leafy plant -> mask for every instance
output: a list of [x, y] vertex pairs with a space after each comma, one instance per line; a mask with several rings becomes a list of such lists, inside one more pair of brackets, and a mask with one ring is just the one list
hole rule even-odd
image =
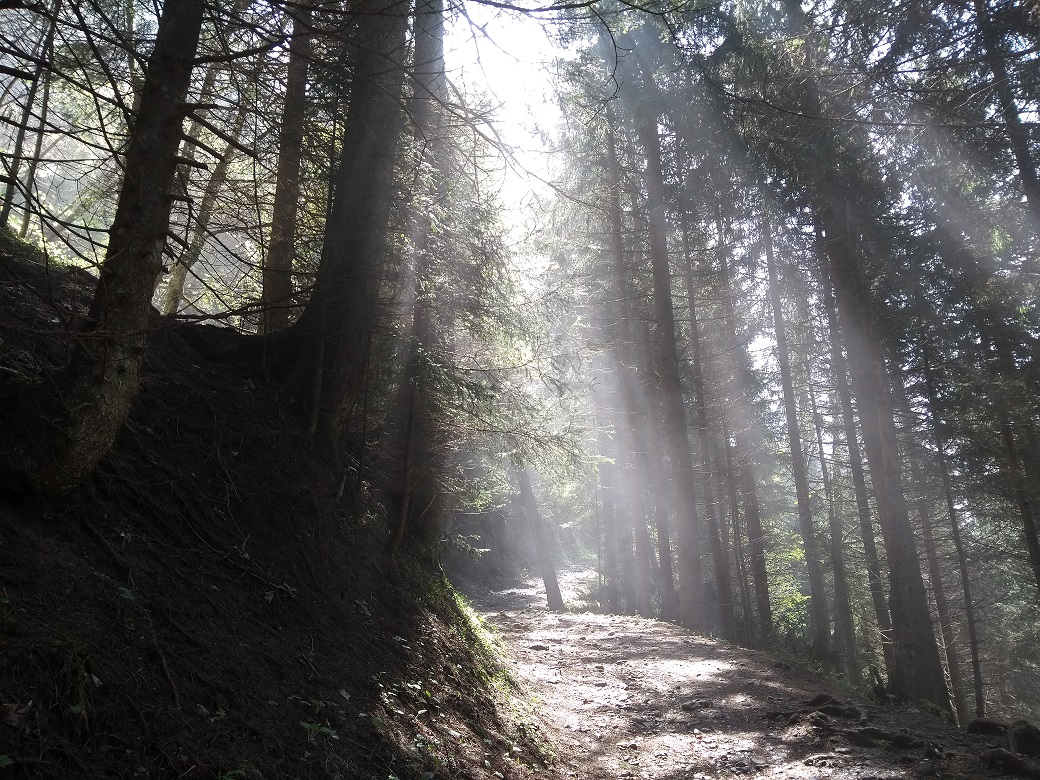
[[319, 736], [323, 736], [337, 740], [339, 739], [337, 732], [324, 723], [300, 721], [300, 725], [306, 730], [308, 743], [315, 744]]

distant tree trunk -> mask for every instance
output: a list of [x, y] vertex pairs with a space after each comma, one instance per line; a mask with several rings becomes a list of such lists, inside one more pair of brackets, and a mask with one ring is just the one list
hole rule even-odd
[[755, 469], [755, 447], [751, 430], [752, 410], [745, 393], [746, 384], [742, 381], [750, 375], [745, 346], [738, 341], [736, 327], [737, 318], [734, 303], [736, 293], [731, 279], [725, 243], [723, 216], [720, 208], [715, 215], [720, 249], [718, 253], [720, 285], [723, 308], [724, 348], [731, 356], [731, 365], [727, 368], [729, 375], [726, 381], [728, 395], [727, 404], [731, 409], [732, 435], [736, 445], [736, 459], [739, 465], [741, 492], [743, 501], [750, 559], [759, 621], [760, 639], [763, 644], [770, 644], [774, 638], [765, 551], [766, 539], [762, 524]]
[[[968, 721], [967, 705], [961, 668], [960, 653], [955, 639], [953, 621], [943, 581], [936, 542], [934, 537], [933, 522], [919, 497], [917, 511], [919, 524], [922, 528], [931, 589], [939, 620], [941, 644], [946, 656], [950, 687], [958, 725], [965, 727]], [[915, 463], [912, 469], [914, 479], [921, 476], [919, 467]]]
[[[402, 434], [387, 436], [402, 448], [402, 512], [390, 546], [391, 554], [403, 538], [414, 491], [422, 485], [422, 476], [429, 482], [435, 472], [432, 435], [429, 424], [430, 364], [439, 347], [439, 334], [435, 322], [435, 302], [430, 298], [436, 291], [423, 291], [435, 261], [430, 249], [430, 225], [435, 221], [423, 204], [423, 193], [433, 202], [440, 202], [446, 193], [448, 173], [441, 135], [440, 103], [446, 98], [443, 50], [443, 0], [420, 0], [415, 12], [413, 65], [411, 69], [412, 91], [409, 102], [414, 149], [413, 161], [426, 193], [417, 190], [408, 206], [411, 254], [404, 262], [405, 287], [403, 308], [410, 321], [395, 416], [408, 420]], [[431, 176], [422, 175], [428, 167]], [[414, 467], [422, 463], [420, 472]]]
[[753, 459], [745, 455], [738, 455], [741, 459], [740, 464], [741, 486], [753, 578], [755, 586], [755, 595], [758, 614], [760, 638], [763, 645], [768, 645], [773, 642], [774, 636], [765, 557], [765, 535], [762, 527], [755, 472]]
[[973, 677], [975, 702], [975, 717], [985, 717], [986, 705], [976, 620], [974, 611], [975, 607], [967, 561], [960, 529], [960, 525], [947, 462], [945, 441], [939, 426], [937, 393], [927, 347], [923, 345], [921, 357], [927, 395], [931, 429], [936, 449], [937, 464], [940, 473], [951, 531], [957, 557], [963, 597]]
[[888, 670], [891, 693], [900, 701], [925, 699], [941, 707], [949, 707], [949, 692], [946, 685], [902, 484], [902, 468], [887, 369], [883, 358], [878, 322], [862, 278], [862, 271], [852, 232], [854, 222], [849, 213], [850, 206], [830, 178], [835, 172], [817, 170], [816, 212], [823, 225], [837, 307], [844, 320], [843, 332], [850, 343], [849, 359], [863, 427], [865, 445], [887, 553], [890, 586], [889, 607], [892, 618], [893, 666]]
[[[214, 168], [207, 183], [196, 217], [192, 240], [175, 263], [163, 295], [161, 314], [168, 316], [176, 314], [184, 297], [184, 290], [189, 272], [201, 257], [207, 241], [209, 227], [220, 192], [226, 182], [230, 165], [236, 153], [235, 147], [229, 144]], [[236, 140], [240, 137], [245, 123], [248, 104], [244, 99], [240, 104], [229, 135]]]
[[721, 533], [715, 487], [717, 472], [713, 472], [710, 454], [710, 430], [707, 413], [707, 392], [704, 379], [701, 338], [696, 301], [696, 285], [694, 277], [693, 254], [690, 248], [686, 210], [681, 215], [681, 230], [685, 268], [685, 283], [689, 314], [689, 334], [693, 392], [696, 406], [697, 429], [701, 459], [700, 480], [705, 509], [715, 577], [721, 636], [726, 640], [734, 641], [736, 637], [732, 579], [729, 563]]
[[312, 296], [293, 330], [299, 337], [290, 377], [300, 394], [310, 401], [311, 429], [319, 452], [328, 461], [336, 462], [340, 443], [363, 385], [365, 357], [369, 334], [377, 323], [378, 299], [388, 252], [388, 229], [394, 194], [394, 168], [403, 127], [400, 104], [403, 69], [400, 59], [405, 47], [409, 16], [388, 0], [366, 0], [355, 9], [355, 25], [350, 43], [354, 68], [339, 165], [335, 177], [335, 193], [324, 236], [322, 254]]
[[830, 551], [834, 583], [834, 603], [836, 620], [845, 649], [845, 667], [850, 681], [857, 687], [863, 682], [856, 640], [844, 551], [844, 538], [842, 517], [838, 509], [834, 486], [826, 459], [824, 444], [822, 416], [817, 408], [814, 394], [810, 388], [809, 396], [811, 401], [821, 475], [828, 509], [828, 520], [830, 532]]
[[[727, 432], [723, 431], [723, 445], [725, 449], [725, 467], [727, 490], [730, 502], [730, 512], [732, 519], [734, 546], [734, 556], [745, 634], [749, 643], [754, 644], [755, 632], [750, 594], [750, 578], [747, 569], [746, 556], [742, 539], [742, 531], [739, 513], [739, 479], [734, 466]], [[722, 473], [721, 457], [716, 449], [715, 458], [718, 465], [716, 473]], [[769, 606], [767, 597], [765, 606]], [[724, 417], [722, 422], [725, 427]]]
[[[674, 504], [674, 493], [671, 489], [662, 455], [661, 394], [653, 379], [659, 374], [653, 340], [650, 335], [649, 314], [641, 309], [637, 311], [633, 303], [639, 294], [632, 289], [632, 271], [626, 264], [625, 232], [621, 196], [623, 187], [616, 133], [623, 131], [612, 104], [607, 106], [607, 127], [604, 163], [606, 171], [607, 230], [613, 269], [612, 293], [617, 303], [615, 308], [620, 367], [625, 403], [631, 414], [632, 441], [638, 452], [639, 468], [646, 478], [645, 490], [639, 493], [648, 496], [644, 517], [650, 514], [651, 502], [657, 539], [657, 554], [649, 569], [658, 577], [662, 619], [675, 620], [679, 617], [672, 552], [669, 511]], [[630, 185], [627, 189], [634, 210], [638, 207], [640, 195]]]
[[[673, 483], [680, 515], [677, 521], [679, 597], [679, 619], [686, 625], [699, 628], [704, 625], [705, 617], [700, 554], [700, 534], [694, 473], [679, 368], [667, 241], [666, 207], [660, 143], [656, 115], [636, 98], [632, 99], [630, 89], [625, 91], [629, 96], [638, 135], [646, 156], [645, 180], [650, 224], [650, 255], [652, 266], [654, 314], [660, 383], [665, 415], [665, 435], [673, 472]], [[651, 77], [644, 72], [644, 81]]]
[[808, 480], [795, 399], [786, 329], [772, 240], [772, 229], [768, 215], [765, 211], [763, 234], [775, 336], [777, 347], [783, 399], [796, 493], [796, 500], [810, 590], [810, 612], [812, 616], [814, 639], [813, 655], [826, 666], [830, 666], [829, 620], [819, 548], [813, 521]]
[[[19, 187], [19, 174], [24, 155], [23, 150], [26, 136], [31, 120], [38, 90], [42, 81], [49, 83], [49, 60], [57, 24], [57, 16], [61, 6], [61, 0], [55, 0], [53, 15], [39, 50], [40, 58], [23, 107], [21, 119], [18, 124], [13, 148], [10, 157], [10, 166], [7, 173], [8, 179], [3, 198], [3, 204], [0, 208], [0, 227], [8, 224], [14, 203], [14, 199]], [[45, 123], [41, 120], [38, 135], [42, 137]], [[27, 222], [29, 216], [27, 211], [23, 222]], [[32, 187], [31, 179], [27, 186]]]
[[635, 458], [633, 432], [630, 421], [628, 430], [621, 437], [623, 453], [619, 459], [625, 487], [624, 492], [628, 499], [630, 524], [632, 529], [635, 548], [635, 556], [632, 580], [635, 612], [644, 617], [653, 617], [652, 596], [652, 581], [650, 564], [653, 554], [642, 497], [636, 477], [637, 472], [633, 462]]
[[306, 92], [310, 54], [310, 39], [313, 12], [309, 5], [297, 7], [293, 22], [286, 77], [286, 87], [282, 109], [277, 168], [269, 247], [262, 277], [260, 332], [270, 333], [285, 329], [289, 324], [294, 292], [292, 280], [297, 214], [300, 190], [300, 172], [307, 101]]
[[676, 591], [671, 539], [670, 511], [674, 510], [674, 490], [670, 490], [668, 468], [663, 459], [665, 448], [662, 442], [662, 404], [660, 393], [649, 378], [658, 375], [649, 324], [645, 319], [639, 325], [641, 335], [636, 352], [637, 359], [641, 358], [640, 370], [646, 378], [642, 392], [648, 412], [646, 416], [648, 456], [646, 468], [650, 473], [647, 487], [654, 493], [655, 521], [658, 540], [658, 557], [663, 585], [662, 596], [662, 619], [679, 620], [678, 595]]
[[886, 671], [890, 677], [893, 663], [891, 639], [892, 623], [887, 603], [865, 475], [858, 437], [842, 334], [838, 321], [830, 277], [825, 265], [821, 262], [821, 270], [824, 307], [826, 311], [831, 349], [831, 369], [833, 373], [842, 417], [842, 426], [844, 430], [865, 558], [870, 593], [878, 627], [883, 637], [882, 648]]
[[615, 375], [621, 391], [622, 409], [616, 413], [614, 429], [617, 435], [615, 446], [615, 459], [619, 490], [634, 537], [636, 552], [633, 571], [626, 573], [625, 581], [631, 583], [635, 602], [635, 611], [646, 618], [652, 616], [652, 585], [650, 563], [652, 551], [647, 525], [647, 513], [637, 476], [638, 471], [645, 471], [645, 467], [637, 470], [637, 461], [645, 460], [643, 439], [645, 422], [639, 413], [640, 405], [636, 402], [633, 381], [623, 357], [615, 360]]
[[[606, 188], [608, 231], [610, 241], [607, 261], [609, 285], [614, 302], [610, 309], [609, 322], [603, 325], [605, 339], [614, 344], [616, 375], [622, 396], [624, 420], [618, 425], [620, 450], [628, 453], [626, 467], [620, 471], [625, 477], [626, 494], [629, 498], [636, 548], [635, 583], [636, 609], [641, 616], [652, 616], [651, 571], [652, 546], [647, 527], [647, 505], [635, 475], [637, 470], [647, 473], [649, 454], [646, 441], [649, 427], [656, 425], [656, 419], [646, 413], [645, 405], [637, 401], [633, 364], [633, 329], [627, 276], [624, 259], [623, 219], [620, 200], [621, 191], [620, 168], [613, 131], [617, 124], [612, 106], [607, 107], [608, 124], [606, 157], [607, 183]], [[672, 573], [669, 559], [668, 576]]]
[[176, 167], [188, 89], [204, 16], [203, 0], [183, 0], [164, 4], [142, 93], [141, 105], [127, 148], [123, 183], [110, 231], [106, 257], [85, 324], [73, 348], [70, 363], [62, 381], [60, 407], [47, 411], [46, 435], [23, 424], [0, 446], [0, 462], [12, 481], [26, 481], [49, 490], [67, 487], [89, 472], [110, 449], [138, 394], [154, 283], [162, 269], [162, 255], [168, 231], [171, 201], [170, 192]]
[[514, 465], [514, 470], [534, 541], [542, 577], [547, 593], [548, 608], [553, 611], [563, 612], [565, 608], [557, 577], [548, 533], [537, 505], [537, 501], [526, 468]]
[[[23, 239], [27, 236], [33, 214], [32, 201], [37, 168], [42, 153], [43, 141], [46, 131], [50, 106], [50, 91], [52, 79], [52, 73], [49, 68], [44, 71], [44, 81], [41, 99], [40, 116], [36, 136], [33, 156], [30, 160], [26, 175], [26, 206], [18, 233], [19, 237]], [[53, 55], [53, 39], [50, 48], [45, 52], [44, 57], [49, 62]]]
[[1021, 183], [1034, 224], [1040, 223], [1040, 179], [1030, 147], [1029, 131], [1026, 125], [1022, 122], [1007, 64], [1008, 54], [1001, 38], [1001, 33], [991, 18], [988, 0], [973, 0], [976, 24], [984, 45], [984, 56], [993, 78], [993, 87], [1004, 123], [1004, 129], [1017, 166]]
[[929, 496], [926, 486], [929, 482], [924, 474], [920, 456], [922, 450], [917, 442], [918, 430], [913, 426], [914, 416], [906, 390], [905, 379], [897, 366], [893, 371], [896, 396], [901, 417], [905, 420], [902, 430], [914, 493], [912, 503], [923, 538], [930, 590], [938, 618], [940, 649], [945, 655], [950, 689], [957, 722], [962, 728], [968, 723], [967, 706], [959, 650], [955, 638], [954, 627], [934, 534], [934, 522], [928, 510]]
[[615, 465], [610, 462], [613, 452], [605, 426], [603, 415], [605, 408], [600, 401], [594, 398], [594, 402], [597, 408], [597, 452], [601, 460], [598, 465], [599, 494], [602, 500], [603, 572], [604, 588], [606, 597], [605, 609], [610, 613], [618, 613], [620, 609], [619, 594], [618, 545], [615, 480]]
[[[1010, 482], [1018, 510], [1030, 565], [1038, 589], [1040, 589], [1040, 531], [1037, 520], [1035, 504], [1029, 486], [1029, 480], [1007, 401], [998, 390], [995, 401], [995, 407], [1001, 439], [1005, 449], [1006, 465], [1004, 469]], [[983, 340], [988, 350], [996, 354], [997, 360], [1006, 376], [1012, 376], [1015, 372], [1014, 359], [1008, 347], [984, 333]], [[989, 361], [989, 370], [995, 385], [999, 384], [1000, 378], [994, 365]]]
[[[810, 56], [805, 67], [796, 75], [803, 115], [799, 128], [806, 177], [810, 184], [811, 204], [825, 254], [848, 349], [849, 364], [886, 553], [889, 573], [889, 609], [892, 621], [888, 690], [899, 701], [926, 699], [943, 708], [950, 704], [913, 533], [903, 489], [902, 469], [888, 373], [882, 349], [880, 316], [864, 279], [866, 259], [862, 243], [876, 223], [872, 203], [864, 200], [863, 180], [842, 163], [845, 146], [832, 125], [814, 118], [828, 115]], [[798, 0], [783, 0], [792, 34], [805, 36], [810, 34], [805, 11]], [[815, 43], [806, 46], [807, 54], [822, 49]]]

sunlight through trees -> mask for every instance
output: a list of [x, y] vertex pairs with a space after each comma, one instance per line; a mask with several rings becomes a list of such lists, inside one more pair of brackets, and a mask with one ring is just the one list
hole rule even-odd
[[[301, 430], [328, 467], [337, 500], [382, 503], [389, 556], [406, 547], [484, 576], [539, 566], [555, 609], [563, 609], [554, 567], [567, 556], [598, 561], [595, 608], [672, 620], [733, 642], [790, 651], [884, 700], [930, 702], [962, 722], [991, 712], [1040, 714], [1040, 318], [1037, 19], [1028, 4], [1012, 0], [871, 4], [859, 0], [523, 3], [203, 1], [0, 3], [0, 125], [3, 248], [27, 238], [45, 252], [41, 268], [15, 268], [12, 249], [0, 248], [5, 276], [54, 314], [37, 328], [0, 330], [0, 482], [6, 490], [66, 490], [90, 474], [112, 446], [137, 397], [151, 339], [169, 333], [292, 397]], [[81, 268], [98, 277], [93, 299], [67, 312], [25, 280]], [[510, 68], [508, 56], [537, 24], [553, 47], [531, 44], [531, 62]], [[30, 339], [57, 339], [61, 358], [40, 359]]]

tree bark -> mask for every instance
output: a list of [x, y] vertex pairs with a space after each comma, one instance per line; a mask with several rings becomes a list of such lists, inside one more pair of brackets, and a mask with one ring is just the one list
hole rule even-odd
[[394, 168], [403, 125], [399, 106], [404, 67], [398, 60], [405, 48], [408, 17], [391, 0], [368, 0], [357, 7], [351, 45], [354, 68], [339, 165], [334, 179], [335, 193], [324, 236], [321, 259], [312, 296], [294, 329], [302, 343], [290, 374], [299, 394], [310, 402], [311, 428], [318, 451], [329, 462], [338, 461], [338, 448], [363, 385], [366, 344], [378, 317], [378, 296], [388, 252], [388, 229], [394, 193]]
[[307, 101], [306, 92], [310, 54], [310, 39], [313, 12], [310, 6], [304, 5], [297, 9], [293, 22], [279, 137], [278, 162], [269, 246], [262, 277], [260, 333], [272, 333], [289, 327], [294, 294], [292, 272], [295, 253], [295, 236], [300, 187], [300, 173]]
[[941, 707], [949, 707], [949, 693], [944, 678], [919, 560], [902, 484], [902, 468], [888, 374], [882, 352], [879, 326], [862, 279], [859, 257], [855, 248], [848, 203], [827, 177], [832, 174], [817, 172], [815, 211], [824, 228], [825, 242], [838, 311], [844, 318], [843, 332], [849, 341], [849, 361], [863, 428], [864, 440], [889, 566], [889, 609], [892, 619], [893, 666], [889, 670], [889, 690], [899, 701], [927, 700]]
[[813, 522], [805, 457], [803, 452], [797, 406], [794, 393], [787, 335], [772, 239], [772, 228], [766, 211], [763, 226], [763, 231], [769, 288], [781, 381], [782, 392], [796, 493], [797, 508], [810, 590], [810, 613], [812, 617], [814, 637], [812, 655], [826, 666], [832, 666], [830, 651], [829, 621], [819, 547]]
[[887, 604], [867, 486], [848, 376], [848, 369], [845, 356], [844, 339], [838, 322], [830, 276], [822, 261], [820, 266], [824, 306], [826, 310], [831, 351], [831, 365], [840, 406], [860, 529], [866, 562], [868, 585], [878, 627], [883, 637], [882, 648], [886, 671], [890, 677], [894, 662], [890, 640], [892, 627], [891, 619]]
[[92, 470], [111, 447], [138, 394], [154, 286], [162, 267], [162, 255], [168, 233], [171, 201], [170, 191], [176, 169], [187, 93], [203, 21], [203, 0], [181, 0], [164, 4], [142, 91], [141, 105], [127, 150], [123, 183], [110, 231], [106, 256], [87, 318], [72, 351], [70, 363], [61, 384], [57, 408], [45, 410], [50, 418], [43, 433], [23, 424], [6, 437], [0, 455], [5, 473], [0, 482], [27, 482], [48, 490], [68, 487]]
[[547, 530], [537, 505], [537, 501], [526, 468], [514, 465], [514, 470], [520, 490], [522, 500], [534, 541], [542, 578], [546, 589], [548, 608], [553, 611], [563, 612], [565, 608], [557, 577]]
[[923, 346], [921, 357], [927, 395], [931, 429], [936, 450], [937, 465], [940, 471], [947, 511], [957, 558], [965, 609], [965, 619], [968, 633], [975, 701], [975, 717], [980, 718], [985, 717], [986, 704], [977, 628], [974, 610], [974, 600], [966, 555], [964, 548], [946, 455], [945, 441], [939, 426], [938, 413], [938, 398], [927, 347]]

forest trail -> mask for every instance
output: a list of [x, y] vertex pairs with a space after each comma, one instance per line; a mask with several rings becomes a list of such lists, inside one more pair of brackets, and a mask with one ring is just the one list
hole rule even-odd
[[[514, 676], [521, 680], [542, 717], [543, 727], [555, 743], [558, 776], [584, 780], [626, 778], [702, 780], [737, 777], [776, 778], [853, 778], [860, 780], [927, 777], [974, 778], [991, 776], [976, 757], [985, 744], [965, 736], [930, 713], [912, 708], [883, 707], [852, 700], [852, 696], [810, 672], [767, 655], [694, 635], [672, 624], [635, 617], [576, 612], [549, 613], [541, 581], [531, 580], [508, 590], [484, 594], [475, 600], [485, 619], [500, 631]], [[580, 604], [576, 591], [594, 581], [594, 571], [561, 572], [561, 585], [569, 610]], [[834, 700], [809, 704], [822, 695], [830, 695]]]

